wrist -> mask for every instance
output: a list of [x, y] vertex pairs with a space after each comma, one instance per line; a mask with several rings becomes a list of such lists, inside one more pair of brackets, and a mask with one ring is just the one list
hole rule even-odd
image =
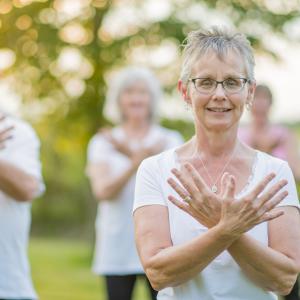
[[219, 223], [214, 226], [215, 229], [218, 235], [218, 237], [220, 240], [227, 241], [231, 244], [240, 238], [241, 234], [239, 233], [234, 232], [229, 226], [227, 226], [225, 222], [220, 221]]

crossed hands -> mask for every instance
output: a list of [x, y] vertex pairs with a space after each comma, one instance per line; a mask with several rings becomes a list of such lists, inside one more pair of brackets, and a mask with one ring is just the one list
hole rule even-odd
[[134, 166], [137, 168], [144, 159], [148, 157], [159, 153], [164, 150], [165, 146], [165, 141], [161, 140], [160, 140], [152, 146], [145, 147], [141, 147], [136, 150], [132, 150], [129, 145], [128, 142], [121, 142], [117, 140], [112, 136], [111, 131], [110, 129], [106, 128], [105, 128], [100, 131], [103, 135], [114, 147], [117, 151], [121, 153], [130, 158]]
[[[13, 126], [9, 126], [3, 129], [0, 129], [0, 150], [5, 148], [5, 145], [6, 141], [12, 138], [12, 134], [11, 134], [14, 127]], [[6, 117], [4, 115], [0, 115], [0, 124], [4, 121]]]
[[182, 199], [182, 201], [171, 195], [168, 198], [172, 203], [190, 215], [207, 228], [210, 228], [218, 224], [222, 225], [226, 233], [237, 238], [258, 224], [277, 218], [283, 214], [283, 211], [272, 211], [289, 193], [281, 190], [287, 184], [287, 180], [281, 180], [267, 189], [267, 185], [275, 178], [275, 174], [271, 173], [263, 179], [246, 195], [238, 199], [235, 198], [236, 190], [236, 178], [228, 173], [224, 173], [221, 180], [221, 190], [220, 194], [216, 194], [211, 191], [194, 167], [189, 163], [185, 163], [182, 170], [172, 169], [172, 172], [180, 182], [180, 184], [176, 182], [173, 178], [168, 178], [168, 183], [177, 193]]

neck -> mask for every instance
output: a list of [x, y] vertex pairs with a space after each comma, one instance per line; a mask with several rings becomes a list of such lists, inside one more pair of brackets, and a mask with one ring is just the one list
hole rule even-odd
[[217, 158], [218, 157], [223, 157], [230, 154], [234, 151], [236, 146], [238, 142], [237, 137], [237, 127], [235, 130], [231, 130], [224, 132], [225, 131], [219, 132], [205, 131], [201, 129], [196, 130], [194, 151], [196, 155], [200, 155], [206, 157], [208, 156]]
[[261, 121], [256, 121], [252, 122], [252, 127], [254, 130], [261, 131], [259, 130], [264, 129], [268, 127], [269, 125], [270, 124], [268, 119]]
[[125, 131], [126, 132], [131, 135], [137, 136], [145, 134], [149, 129], [151, 125], [151, 123], [147, 120], [126, 120], [122, 125], [122, 126]]

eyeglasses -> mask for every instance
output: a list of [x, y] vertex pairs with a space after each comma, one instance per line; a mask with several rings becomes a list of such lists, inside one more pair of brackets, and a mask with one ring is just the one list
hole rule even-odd
[[191, 78], [193, 79], [189, 79], [189, 81], [193, 82], [195, 89], [200, 93], [206, 94], [210, 94], [214, 92], [219, 84], [221, 84], [225, 92], [231, 94], [241, 92], [247, 82], [249, 82], [249, 79], [243, 78], [228, 78], [222, 81], [218, 81], [213, 79], [207, 78]]

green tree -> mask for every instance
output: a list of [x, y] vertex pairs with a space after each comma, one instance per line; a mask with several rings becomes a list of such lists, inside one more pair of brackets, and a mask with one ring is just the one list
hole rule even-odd
[[[2, 70], [1, 77], [10, 78], [14, 90], [23, 97], [23, 115], [33, 122], [42, 140], [42, 157], [47, 188], [45, 201], [37, 202], [34, 208], [35, 222], [49, 225], [52, 232], [56, 223], [58, 231], [62, 224], [71, 229], [76, 224], [86, 224], [91, 221], [95, 205], [91, 200], [87, 182], [84, 178], [85, 152], [88, 140], [99, 127], [109, 124], [103, 114], [107, 77], [110, 71], [129, 63], [143, 63], [153, 68], [162, 81], [167, 92], [172, 94], [179, 71], [178, 49], [188, 31], [205, 25], [209, 20], [224, 21], [245, 33], [257, 51], [265, 51], [275, 56], [263, 39], [270, 33], [286, 38], [286, 29], [299, 19], [299, 1], [235, 0], [218, 1], [214, 0], [201, 1], [181, 0], [158, 1], [116, 0], [80, 0], [76, 1], [64, 0], [47, 1], [19, 0], [1, 0], [0, 5], [0, 49], [9, 49], [15, 58], [10, 67]], [[159, 62], [150, 55], [163, 48], [175, 53], [171, 59]], [[163, 124], [180, 129], [184, 128], [186, 137], [192, 129], [183, 121], [171, 121], [165, 120]]]

